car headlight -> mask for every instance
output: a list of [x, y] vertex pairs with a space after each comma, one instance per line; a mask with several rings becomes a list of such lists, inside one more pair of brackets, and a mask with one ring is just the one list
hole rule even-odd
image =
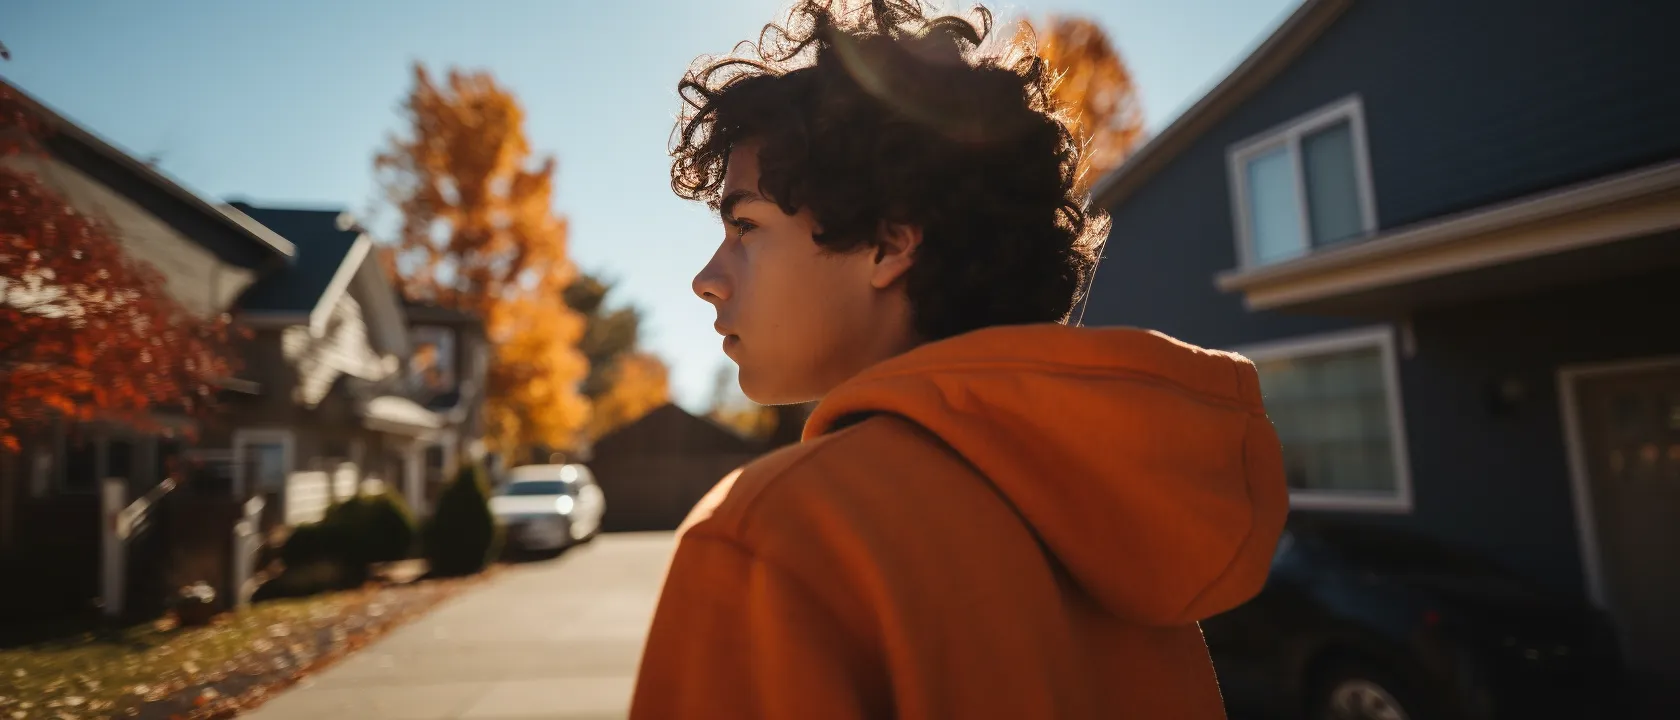
[[555, 505], [557, 513], [564, 514], [569, 514], [572, 510], [574, 506], [574, 501], [572, 497], [568, 496], [562, 496], [556, 499]]

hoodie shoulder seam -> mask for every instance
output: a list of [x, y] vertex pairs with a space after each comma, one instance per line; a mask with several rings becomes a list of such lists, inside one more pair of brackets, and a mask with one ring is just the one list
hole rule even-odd
[[[1196, 607], [1213, 588], [1221, 586], [1224, 580], [1232, 571], [1243, 556], [1245, 551], [1255, 540], [1257, 523], [1252, 511], [1248, 518], [1248, 526], [1241, 541], [1235, 545], [1230, 556], [1216, 574], [1180, 609], [1178, 614], [1182, 617], [1192, 608]], [[1240, 451], [1243, 458], [1243, 477], [1242, 488], [1247, 506], [1252, 510], [1254, 503], [1253, 472], [1248, 462], [1248, 450], [1254, 434], [1252, 421], [1244, 426]], [[1240, 387], [1245, 381], [1241, 366], [1234, 368], [1237, 374], [1236, 379]]]

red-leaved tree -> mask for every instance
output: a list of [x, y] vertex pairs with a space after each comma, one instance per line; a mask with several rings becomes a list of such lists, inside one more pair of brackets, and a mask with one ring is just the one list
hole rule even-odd
[[151, 413], [159, 409], [197, 415], [213, 398], [214, 383], [233, 372], [229, 317], [199, 318], [166, 293], [163, 275], [127, 253], [111, 227], [79, 211], [16, 159], [30, 155], [45, 156], [40, 140], [49, 129], [31, 105], [10, 88], [0, 84], [0, 448], [18, 450], [20, 433], [32, 425], [56, 418], [111, 421], [144, 430], [152, 427]]

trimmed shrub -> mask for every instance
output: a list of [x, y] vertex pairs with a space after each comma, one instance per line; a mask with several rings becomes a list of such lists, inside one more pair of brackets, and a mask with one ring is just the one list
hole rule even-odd
[[490, 509], [488, 489], [483, 469], [476, 465], [463, 465], [454, 478], [441, 492], [434, 513], [422, 529], [423, 552], [434, 575], [445, 576], [469, 575], [482, 571], [500, 551], [502, 531]]
[[360, 498], [361, 508], [360, 525], [362, 537], [360, 545], [365, 558], [369, 562], [392, 562], [412, 557], [417, 534], [416, 524], [408, 507], [399, 495], [387, 489]]
[[293, 528], [280, 550], [281, 561], [289, 568], [301, 567], [314, 563], [333, 560], [334, 550], [330, 529], [319, 523], [304, 523]]
[[359, 586], [368, 579], [370, 563], [401, 560], [411, 556], [417, 534], [411, 515], [398, 496], [387, 491], [353, 497], [330, 506], [319, 522], [301, 524], [294, 528], [279, 553], [286, 568], [283, 594], [308, 594], [322, 590]]

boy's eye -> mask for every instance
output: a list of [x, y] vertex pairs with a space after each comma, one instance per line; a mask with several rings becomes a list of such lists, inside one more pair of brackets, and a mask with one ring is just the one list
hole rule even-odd
[[738, 234], [744, 234], [749, 231], [757, 228], [758, 226], [749, 220], [737, 218], [731, 220], [730, 224], [734, 227]]

